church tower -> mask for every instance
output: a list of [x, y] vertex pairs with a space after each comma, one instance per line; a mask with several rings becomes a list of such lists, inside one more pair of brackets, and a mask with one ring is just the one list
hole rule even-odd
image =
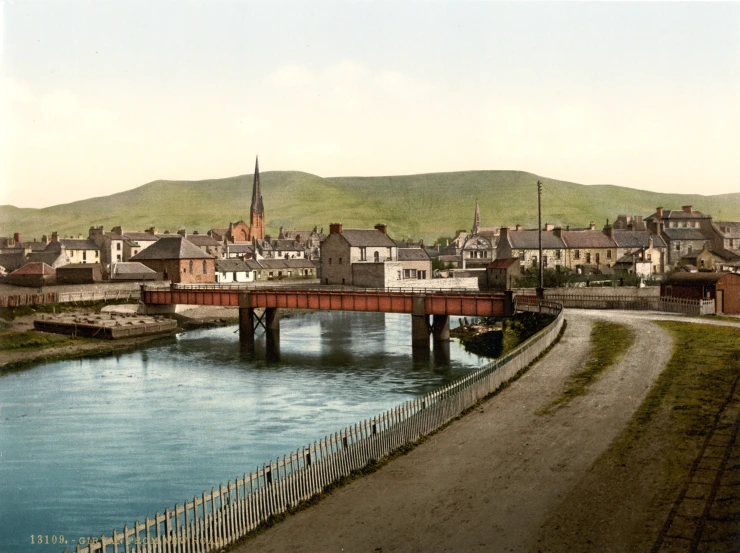
[[476, 199], [476, 204], [475, 211], [473, 229], [472, 227], [471, 234], [476, 236], [479, 232], [480, 226], [480, 213], [478, 201]]
[[250, 212], [250, 225], [249, 240], [259, 239], [260, 240], [264, 239], [265, 234], [264, 223], [264, 210], [260, 187], [258, 158], [257, 156], [255, 166], [253, 186], [252, 200]]

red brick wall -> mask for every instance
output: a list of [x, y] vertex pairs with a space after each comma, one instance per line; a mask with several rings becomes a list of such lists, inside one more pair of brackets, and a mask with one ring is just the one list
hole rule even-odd
[[721, 278], [717, 285], [717, 290], [724, 290], [724, 313], [731, 314], [740, 314], [740, 275], [736, 274], [728, 274]]
[[[193, 269], [191, 274], [190, 269], [190, 260], [185, 259], [183, 260], [140, 260], [143, 264], [157, 272], [160, 279], [165, 278], [174, 283], [215, 283], [215, 259], [192, 259]], [[205, 260], [207, 272], [203, 273], [203, 264]]]

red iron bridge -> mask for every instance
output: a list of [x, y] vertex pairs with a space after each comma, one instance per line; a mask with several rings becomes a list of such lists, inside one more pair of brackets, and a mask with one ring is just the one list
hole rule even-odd
[[305, 287], [257, 287], [245, 285], [180, 285], [174, 284], [167, 288], [143, 286], [141, 299], [148, 306], [196, 305], [238, 307], [240, 339], [248, 342], [254, 340], [254, 332], [260, 325], [269, 332], [279, 331], [279, 309], [333, 310], [396, 313], [406, 313], [412, 315], [412, 345], [428, 348], [430, 333], [435, 342], [449, 341], [449, 316], [482, 317], [509, 317], [514, 313], [515, 307], [511, 292], [489, 293], [465, 290], [407, 289], [366, 289], [343, 286]]

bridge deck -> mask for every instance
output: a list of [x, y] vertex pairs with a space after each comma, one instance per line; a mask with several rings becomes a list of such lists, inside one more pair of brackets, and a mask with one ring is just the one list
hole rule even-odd
[[[396, 291], [335, 289], [331, 290], [274, 288], [268, 289], [234, 289], [220, 290], [213, 287], [195, 288], [174, 287], [167, 289], [142, 289], [142, 300], [148, 304], [180, 304], [262, 308], [290, 308], [316, 310], [334, 310], [423, 314], [431, 315], [488, 316], [502, 317], [512, 315], [513, 307], [504, 294], [466, 293], [446, 291]], [[244, 298], [244, 294], [248, 295], [247, 304]], [[243, 298], [240, 305], [240, 294]], [[420, 307], [423, 300], [423, 311]]]

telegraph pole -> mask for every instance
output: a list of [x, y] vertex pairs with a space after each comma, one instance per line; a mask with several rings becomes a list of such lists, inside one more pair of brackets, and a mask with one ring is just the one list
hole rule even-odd
[[538, 233], [539, 255], [538, 259], [539, 271], [539, 286], [537, 289], [537, 295], [538, 299], [543, 300], [544, 298], [544, 283], [543, 260], [542, 237], [542, 222], [541, 203], [542, 183], [539, 179], [537, 182], [538, 200]]

